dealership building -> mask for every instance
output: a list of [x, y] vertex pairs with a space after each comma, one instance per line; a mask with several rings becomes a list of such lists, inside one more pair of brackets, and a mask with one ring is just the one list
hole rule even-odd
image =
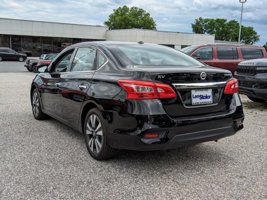
[[0, 18], [0, 47], [9, 47], [17, 51], [26, 53], [30, 56], [38, 56], [43, 53], [58, 52], [60, 51], [68, 45], [84, 41], [102, 41], [106, 40], [113, 41], [130, 41], [134, 42], [143, 41], [143, 42], [160, 44], [179, 49], [185, 46], [203, 44], [211, 44], [215, 42], [214, 35], [209, 35], [186, 33], [162, 31], [138, 29], [132, 29], [110, 30], [104, 26], [61, 23], [37, 21], [21, 20], [16, 19]]

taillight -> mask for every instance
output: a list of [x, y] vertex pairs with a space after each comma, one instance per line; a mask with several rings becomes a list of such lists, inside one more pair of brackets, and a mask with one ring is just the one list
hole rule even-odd
[[238, 80], [236, 79], [232, 79], [230, 80], [226, 83], [226, 85], [224, 91], [225, 94], [231, 94], [238, 93]]
[[169, 85], [160, 83], [156, 83], [147, 81], [127, 80], [119, 80], [118, 82], [123, 89], [127, 92], [127, 99], [135, 99], [139, 100], [144, 99], [154, 99], [161, 98], [159, 99], [168, 98], [172, 98], [176, 97], [176, 94], [174, 90]]

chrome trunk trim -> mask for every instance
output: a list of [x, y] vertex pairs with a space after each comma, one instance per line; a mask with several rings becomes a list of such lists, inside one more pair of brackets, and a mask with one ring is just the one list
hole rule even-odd
[[226, 84], [226, 82], [207, 82], [203, 83], [173, 83], [172, 85], [177, 89], [185, 89], [202, 88], [211, 88], [224, 87]]

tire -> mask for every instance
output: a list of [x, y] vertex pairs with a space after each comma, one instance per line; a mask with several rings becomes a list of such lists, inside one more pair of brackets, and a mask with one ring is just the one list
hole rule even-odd
[[33, 71], [31, 70], [27, 67], [26, 67], [29, 72]]
[[94, 108], [95, 109], [92, 109], [88, 112], [84, 122], [84, 133], [87, 150], [92, 157], [97, 160], [106, 160], [115, 156], [117, 152], [118, 151], [114, 149], [109, 146], [107, 142], [107, 134], [108, 129], [107, 124], [103, 117], [101, 113], [98, 109]]
[[37, 73], [37, 64], [36, 64], [32, 66], [32, 72]]
[[3, 61], [2, 57], [0, 57], [0, 62]]
[[247, 96], [251, 101], [256, 102], [262, 103], [266, 101], [264, 99], [254, 98], [256, 97]]
[[19, 62], [23, 62], [24, 60], [24, 58], [23, 57], [19, 57]]
[[40, 95], [37, 89], [35, 88], [32, 93], [31, 96], [31, 102], [33, 115], [36, 120], [42, 120], [47, 118], [47, 115], [43, 113], [41, 106], [41, 102]]

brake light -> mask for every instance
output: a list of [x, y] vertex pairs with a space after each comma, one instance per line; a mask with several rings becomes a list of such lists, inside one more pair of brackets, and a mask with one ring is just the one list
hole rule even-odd
[[148, 139], [152, 139], [159, 138], [159, 134], [157, 133], [145, 133], [144, 136], [144, 138]]
[[231, 79], [231, 80], [227, 82], [225, 87], [224, 92], [226, 94], [231, 94], [238, 93], [238, 80], [236, 79]]
[[134, 99], [138, 100], [145, 99], [155, 99], [159, 98], [161, 99], [168, 98], [172, 98], [176, 97], [176, 94], [174, 90], [169, 85], [160, 83], [156, 83], [148, 81], [127, 80], [126, 80], [119, 80], [118, 82], [121, 87], [127, 92], [127, 99]]

